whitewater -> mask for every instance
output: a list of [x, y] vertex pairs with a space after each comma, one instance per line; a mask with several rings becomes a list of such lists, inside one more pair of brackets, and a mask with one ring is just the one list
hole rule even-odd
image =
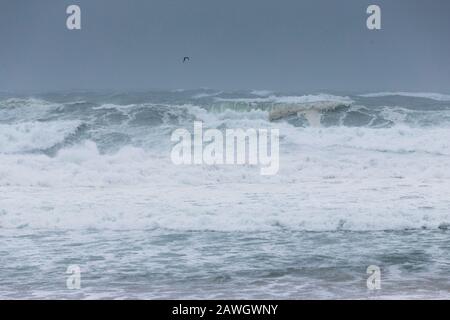
[[[280, 93], [264, 90], [229, 92], [203, 89], [130, 93], [60, 93], [33, 95], [0, 94], [0, 297], [9, 299], [24, 298], [143, 298], [269, 298], [273, 299], [422, 298], [450, 298], [450, 99], [444, 94], [392, 92], [366, 94]], [[176, 165], [171, 162], [171, 133], [178, 128], [192, 130], [194, 121], [202, 121], [205, 128], [280, 129], [280, 169], [275, 176], [261, 176], [258, 166], [206, 165]], [[82, 289], [74, 291], [66, 288], [66, 268], [74, 263], [82, 269]], [[382, 269], [382, 290], [368, 291], [366, 268], [375, 264]], [[283, 116], [271, 117], [272, 112], [285, 109]]]

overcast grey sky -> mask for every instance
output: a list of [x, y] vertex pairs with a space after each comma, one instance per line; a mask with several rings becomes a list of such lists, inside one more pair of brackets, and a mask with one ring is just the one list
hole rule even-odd
[[[301, 92], [330, 90], [347, 91], [367, 91], [396, 90], [450, 92], [450, 1], [444, 0], [170, 0], [0, 0], [0, 91], [47, 91], [83, 89], [94, 90], [143, 90], [155, 88], [168, 88], [266, 89]], [[382, 31], [369, 31], [366, 27], [366, 9], [369, 4], [379, 4], [382, 10]], [[80, 5], [82, 12], [82, 31], [70, 31], [66, 29], [66, 7], [71, 4]], [[182, 56], [191, 56], [191, 63], [181, 64]]]

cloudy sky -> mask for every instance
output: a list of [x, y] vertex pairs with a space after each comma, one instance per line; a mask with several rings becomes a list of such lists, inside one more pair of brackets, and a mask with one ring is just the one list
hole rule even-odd
[[[301, 92], [331, 90], [338, 91], [377, 91], [386, 90], [450, 92], [450, 1], [444, 0], [210, 0], [0, 0], [0, 91], [26, 92], [31, 91], [90, 90], [142, 90], [164, 88], [266, 89]], [[71, 4], [80, 5], [82, 12], [82, 31], [70, 31], [66, 29], [66, 7]], [[382, 10], [382, 31], [369, 31], [366, 27], [366, 8], [371, 4], [379, 4]], [[185, 64], [181, 62], [183, 56], [191, 56], [191, 61]]]

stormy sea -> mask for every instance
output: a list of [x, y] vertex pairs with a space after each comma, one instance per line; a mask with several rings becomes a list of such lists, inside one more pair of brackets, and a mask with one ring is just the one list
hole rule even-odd
[[[201, 89], [120, 93], [77, 92], [21, 95], [0, 93], [0, 298], [7, 299], [434, 299], [450, 299], [450, 95], [432, 93], [386, 92], [378, 93], [309, 93], [258, 91], [224, 91]], [[259, 165], [175, 165], [171, 160], [171, 133], [180, 127], [192, 130], [194, 121], [202, 121], [204, 127], [223, 131], [229, 128], [280, 129], [279, 171], [273, 175], [261, 175]], [[75, 290], [67, 286], [68, 266], [80, 267], [80, 288]], [[368, 266], [378, 266], [380, 279], [378, 288], [368, 287]], [[272, 110], [296, 108], [301, 111], [272, 119]], [[332, 102], [333, 108], [315, 108], [324, 102]]]

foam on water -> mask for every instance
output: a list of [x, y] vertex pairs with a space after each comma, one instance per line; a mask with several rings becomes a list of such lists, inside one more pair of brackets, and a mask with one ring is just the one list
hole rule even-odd
[[[2, 227], [89, 227], [106, 226], [120, 229], [158, 226], [170, 229], [215, 230], [263, 230], [281, 227], [297, 230], [382, 230], [418, 228], [438, 228], [450, 223], [448, 198], [444, 191], [449, 189], [450, 130], [446, 122], [439, 123], [447, 111], [410, 110], [406, 107], [390, 106], [366, 107], [358, 104], [342, 109], [313, 108], [314, 101], [352, 102], [352, 98], [327, 95], [291, 96], [270, 96], [252, 99], [262, 103], [273, 101], [289, 106], [307, 101], [318, 114], [313, 123], [298, 123], [296, 119], [269, 122], [269, 110], [257, 106], [239, 110], [226, 108], [221, 111], [187, 101], [183, 104], [140, 103], [116, 104], [108, 102], [92, 103], [84, 101], [49, 102], [37, 99], [7, 99], [0, 110], [11, 119], [26, 113], [31, 121], [11, 120], [0, 125], [0, 175]], [[280, 169], [276, 176], [261, 176], [258, 166], [201, 165], [193, 166], [177, 166], [170, 161], [170, 133], [179, 126], [192, 130], [193, 120], [203, 121], [205, 128], [275, 128], [281, 130]], [[374, 117], [371, 121], [362, 121], [356, 126], [344, 125], [352, 115], [357, 119], [363, 115]], [[431, 122], [430, 114], [437, 115], [435, 125], [419, 125], [424, 118]], [[389, 124], [377, 127], [374, 118], [379, 118]], [[120, 202], [118, 194], [125, 194], [129, 201]], [[325, 124], [336, 116], [331, 125]], [[248, 99], [236, 97], [227, 100]]]
[[[448, 231], [450, 227], [450, 106], [444, 99], [421, 99], [413, 95], [393, 99], [379, 95], [374, 97], [319, 95], [285, 95], [268, 92], [229, 93], [205, 89], [197, 91], [184, 90], [135, 94], [94, 95], [80, 94], [48, 96], [44, 98], [16, 98], [0, 101], [0, 225], [3, 256], [8, 263], [0, 265], [0, 297], [13, 298], [308, 298], [389, 298], [448, 297]], [[194, 120], [202, 121], [205, 128], [280, 129], [280, 170], [276, 176], [261, 176], [259, 166], [203, 165], [176, 166], [170, 161], [170, 135], [177, 127], [192, 130]], [[64, 287], [67, 263], [81, 263], [83, 270], [83, 290], [69, 294]], [[365, 287], [366, 269], [369, 264], [379, 265], [383, 271], [383, 290], [372, 296]], [[271, 108], [298, 108], [308, 102], [316, 115], [313, 119], [297, 111], [276, 121], [269, 121]], [[334, 108], [318, 108], [325, 100], [334, 104]]]
[[[117, 152], [102, 154], [94, 142], [88, 141], [61, 149], [55, 156], [39, 154], [8, 154], [0, 156], [0, 186], [3, 195], [0, 199], [3, 211], [2, 227], [103, 228], [121, 229], [132, 228], [161, 228], [175, 230], [257, 231], [282, 228], [314, 231], [347, 230], [395, 230], [428, 228], [437, 229], [450, 223], [448, 192], [450, 185], [450, 162], [449, 131], [445, 129], [417, 129], [397, 127], [382, 129], [337, 127], [333, 128], [297, 128], [286, 126], [282, 131], [280, 171], [277, 175], [269, 177], [260, 176], [258, 166], [176, 166], [169, 161], [169, 149], [146, 150], [126, 145]], [[239, 124], [249, 125], [248, 120], [239, 119]]]

